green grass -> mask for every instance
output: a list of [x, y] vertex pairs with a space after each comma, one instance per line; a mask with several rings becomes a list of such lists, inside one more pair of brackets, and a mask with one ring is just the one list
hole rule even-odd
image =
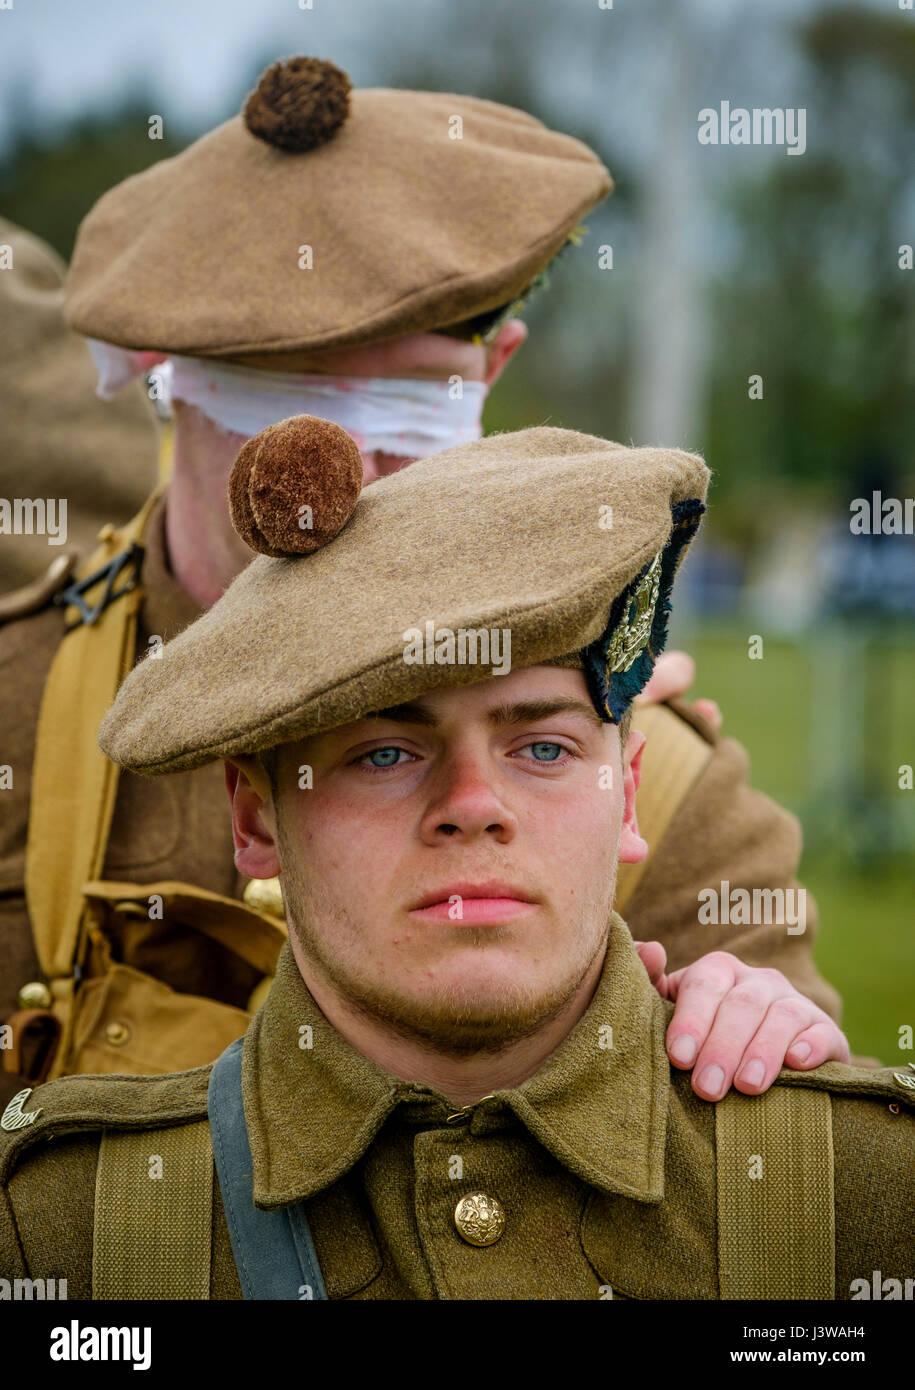
[[725, 718], [724, 731], [741, 740], [751, 755], [754, 784], [801, 815], [833, 791], [854, 781], [899, 806], [909, 818], [912, 811], [899, 798], [915, 795], [898, 791], [899, 765], [915, 763], [915, 646], [874, 641], [862, 648], [829, 632], [815, 644], [809, 637], [795, 643], [765, 638], [763, 660], [751, 660], [747, 654], [748, 635], [760, 629], [749, 626], [742, 629], [705, 627], [697, 632], [674, 634], [671, 646], [682, 643], [697, 661], [697, 676], [692, 695], [717, 699]]
[[913, 878], [906, 866], [886, 867], [872, 876], [820, 857], [803, 861], [801, 879], [818, 903], [820, 928], [813, 956], [822, 975], [838, 990], [844, 1001], [843, 1026], [854, 1054], [879, 1058], [884, 1065], [901, 1065], [915, 1058], [915, 1050], [900, 1050], [899, 1029], [906, 1024], [915, 1029], [915, 933], [913, 925]]
[[747, 637], [759, 627], [706, 629], [694, 634], [675, 634], [671, 645], [684, 645], [697, 661], [697, 678], [691, 695], [717, 699], [724, 716], [724, 732], [740, 739], [751, 755], [752, 783], [801, 816], [807, 848], [799, 876], [818, 903], [820, 927], [814, 954], [819, 970], [844, 998], [843, 1023], [854, 1054], [878, 1057], [886, 1065], [902, 1065], [915, 1055], [899, 1048], [899, 1028], [915, 1024], [915, 881], [912, 852], [915, 792], [898, 789], [898, 767], [915, 761], [915, 647], [874, 644], [864, 653], [827, 637], [825, 646], [765, 640], [763, 661], [747, 659]]

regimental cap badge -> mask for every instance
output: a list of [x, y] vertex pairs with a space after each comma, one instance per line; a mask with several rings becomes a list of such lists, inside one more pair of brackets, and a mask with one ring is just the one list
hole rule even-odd
[[604, 634], [580, 653], [594, 707], [606, 722], [619, 723], [634, 698], [649, 680], [656, 660], [666, 644], [670, 597], [676, 572], [686, 546], [697, 531], [706, 508], [700, 499], [692, 498], [672, 506], [672, 528], [668, 542], [642, 569], [613, 602]]
[[660, 590], [662, 553], [660, 551], [639, 582], [631, 598], [627, 609], [607, 645], [606, 658], [606, 667], [609, 673], [628, 672], [649, 642]]
[[6, 1107], [0, 1119], [0, 1129], [9, 1132], [15, 1132], [33, 1123], [42, 1112], [41, 1108], [28, 1112], [23, 1111], [23, 1105], [32, 1093], [32, 1088], [27, 1088], [15, 1094]]

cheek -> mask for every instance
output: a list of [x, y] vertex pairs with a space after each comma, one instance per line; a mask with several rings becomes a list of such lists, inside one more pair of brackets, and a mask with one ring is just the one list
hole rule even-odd
[[614, 788], [601, 789], [596, 783], [596, 774], [586, 787], [579, 786], [567, 796], [551, 802], [548, 807], [538, 808], [533, 812], [531, 824], [539, 852], [544, 861], [555, 863], [562, 874], [564, 864], [573, 869], [576, 877], [587, 874], [592, 865], [597, 874], [603, 873], [608, 859], [613, 859], [622, 819], [622, 799]]
[[296, 859], [300, 870], [312, 884], [332, 884], [334, 897], [352, 897], [384, 888], [397, 863], [395, 850], [403, 835], [392, 807], [379, 814], [379, 807], [361, 807], [351, 799], [311, 790], [298, 793], [302, 799], [293, 805], [286, 821], [286, 848]]

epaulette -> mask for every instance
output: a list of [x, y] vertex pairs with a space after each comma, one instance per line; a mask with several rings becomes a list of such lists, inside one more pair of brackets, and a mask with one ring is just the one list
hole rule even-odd
[[897, 1067], [884, 1067], [874, 1070], [867, 1070], [840, 1062], [831, 1061], [807, 1072], [796, 1071], [786, 1068], [780, 1072], [774, 1083], [829, 1091], [837, 1095], [858, 1095], [886, 1101], [915, 1110], [915, 1063], [907, 1063]]
[[15, 1094], [0, 1118], [0, 1183], [5, 1183], [30, 1148], [62, 1136], [120, 1128], [131, 1129], [156, 1128], [200, 1120], [206, 1116], [208, 1086], [212, 1063], [191, 1070], [156, 1076], [94, 1075], [67, 1076]]
[[74, 551], [67, 551], [56, 556], [43, 576], [25, 585], [0, 595], [0, 625], [37, 613], [49, 605], [70, 579], [79, 561], [79, 554]]

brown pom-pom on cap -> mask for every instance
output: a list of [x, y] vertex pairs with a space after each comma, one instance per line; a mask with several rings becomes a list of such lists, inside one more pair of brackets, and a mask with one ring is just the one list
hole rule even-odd
[[346, 73], [329, 61], [301, 56], [277, 62], [264, 72], [256, 89], [248, 98], [243, 110], [244, 120], [250, 132], [267, 143], [289, 153], [302, 153], [324, 144], [334, 136], [348, 117], [351, 82]]
[[254, 550], [273, 557], [292, 556], [314, 552], [335, 537], [349, 520], [361, 492], [364, 465], [358, 448], [351, 436], [331, 421], [303, 414], [273, 424], [247, 442], [236, 457], [229, 480], [229, 500], [232, 523], [238, 535]]

